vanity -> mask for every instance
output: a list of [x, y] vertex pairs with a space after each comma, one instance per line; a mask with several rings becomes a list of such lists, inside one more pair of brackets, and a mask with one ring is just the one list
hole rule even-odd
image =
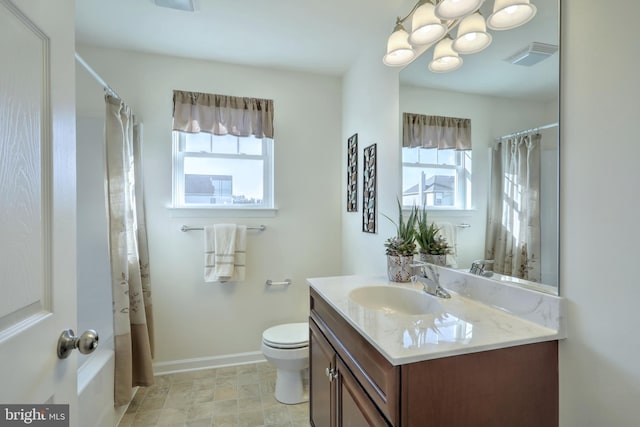
[[453, 271], [443, 271], [440, 282], [453, 295], [449, 300], [426, 295], [418, 285], [393, 283], [382, 277], [342, 276], [307, 279], [310, 286], [310, 422], [316, 427], [361, 426], [558, 426], [558, 339], [563, 338], [560, 298], [529, 290], [492, 283], [481, 278]]

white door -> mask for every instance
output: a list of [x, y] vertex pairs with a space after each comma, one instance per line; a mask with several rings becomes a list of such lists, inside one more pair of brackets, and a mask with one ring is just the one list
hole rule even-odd
[[76, 350], [68, 359], [59, 360], [56, 353], [58, 337], [65, 328], [75, 329], [76, 319], [75, 167], [74, 50], [74, 4], [72, 0], [0, 0], [0, 404], [70, 404], [71, 425], [74, 425], [77, 397]]

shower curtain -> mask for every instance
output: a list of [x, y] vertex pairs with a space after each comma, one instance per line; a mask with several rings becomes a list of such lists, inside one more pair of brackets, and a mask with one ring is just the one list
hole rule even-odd
[[134, 123], [134, 118], [129, 108], [119, 99], [106, 94], [105, 142], [106, 146], [106, 191], [108, 211], [109, 241], [114, 317], [115, 376], [114, 399], [117, 407], [131, 402], [132, 387], [153, 385], [152, 357], [153, 347], [153, 324], [145, 216], [142, 190], [140, 147], [141, 143], [141, 126]]
[[492, 150], [491, 167], [491, 185], [488, 212], [485, 257], [494, 260], [493, 268], [495, 272], [532, 281], [540, 281], [541, 272], [540, 263], [541, 236], [540, 231], [540, 134], [529, 134], [501, 140]]

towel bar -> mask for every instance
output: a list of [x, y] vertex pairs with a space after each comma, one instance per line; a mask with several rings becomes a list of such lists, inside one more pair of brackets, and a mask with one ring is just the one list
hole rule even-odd
[[[190, 227], [186, 225], [182, 225], [180, 229], [182, 232], [186, 232], [194, 230], [204, 230], [204, 227]], [[257, 226], [247, 226], [247, 230], [254, 230], [263, 231], [267, 228], [266, 227], [265, 225], [261, 225]]]
[[265, 282], [267, 286], [278, 285], [288, 286], [292, 283], [291, 279], [286, 279], [283, 281], [279, 282], [275, 282], [269, 279]]

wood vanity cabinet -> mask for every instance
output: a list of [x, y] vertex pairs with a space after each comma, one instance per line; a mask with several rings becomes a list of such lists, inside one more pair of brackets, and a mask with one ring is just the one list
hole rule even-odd
[[311, 287], [310, 292], [310, 422], [313, 427], [336, 427], [385, 426], [408, 427], [558, 427], [558, 373], [557, 340], [393, 366]]

